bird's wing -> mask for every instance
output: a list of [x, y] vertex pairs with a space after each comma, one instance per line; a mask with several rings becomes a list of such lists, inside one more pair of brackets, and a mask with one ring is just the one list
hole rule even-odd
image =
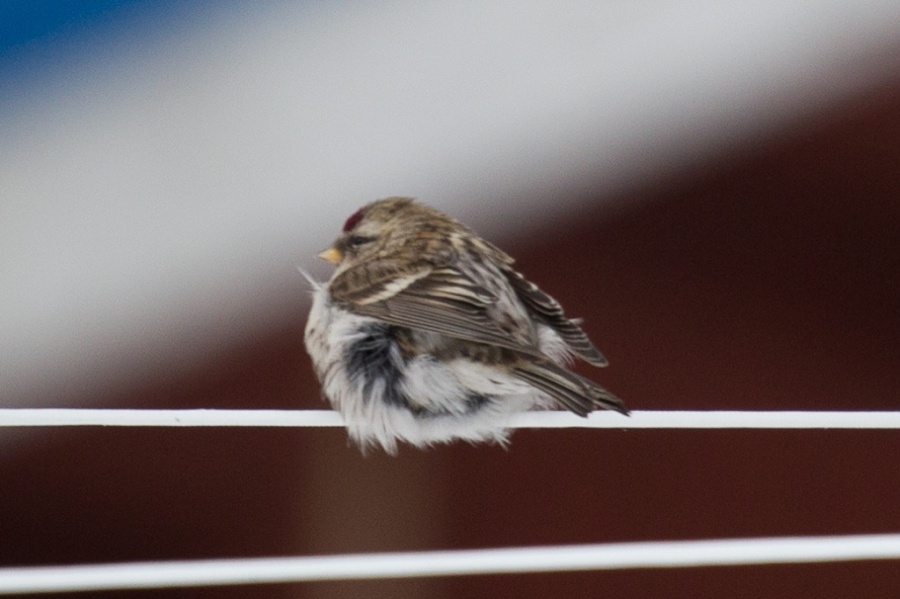
[[491, 315], [497, 301], [496, 296], [452, 266], [437, 267], [424, 265], [417, 269], [374, 282], [363, 288], [357, 287], [352, 291], [337, 278], [329, 287], [333, 300], [355, 313], [376, 318], [395, 325], [439, 333], [454, 338], [503, 347], [534, 356], [541, 356], [530, 330], [526, 335]]
[[565, 317], [561, 305], [553, 298], [541, 290], [538, 286], [524, 278], [521, 274], [511, 269], [504, 269], [507, 279], [528, 311], [534, 318], [555, 330], [569, 347], [579, 356], [591, 364], [597, 366], [607, 366], [607, 360], [591, 342], [585, 333], [576, 322]]

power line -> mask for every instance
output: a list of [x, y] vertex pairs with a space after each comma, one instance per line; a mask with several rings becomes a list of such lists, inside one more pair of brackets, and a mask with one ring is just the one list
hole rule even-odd
[[[562, 411], [535, 411], [512, 416], [509, 428], [598, 428], [621, 429], [900, 429], [900, 412], [875, 411], [636, 411], [629, 417], [609, 412], [593, 412], [587, 419]], [[0, 409], [0, 427], [104, 426], [161, 427], [341, 427], [345, 423], [337, 412], [329, 410], [246, 410], [200, 409], [183, 410], [50, 408], [46, 409]]]
[[604, 570], [778, 564], [894, 559], [900, 558], [900, 534], [734, 539], [689, 541], [668, 541], [471, 550], [299, 557], [231, 559], [42, 567], [0, 568], [0, 594], [61, 592], [210, 586], [335, 580]]

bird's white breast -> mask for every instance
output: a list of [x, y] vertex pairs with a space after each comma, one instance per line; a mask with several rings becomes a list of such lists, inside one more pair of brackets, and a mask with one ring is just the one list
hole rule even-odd
[[[377, 320], [351, 313], [333, 304], [325, 287], [314, 283], [313, 303], [305, 333], [305, 341], [327, 399], [344, 417], [350, 436], [363, 447], [379, 444], [388, 452], [396, 452], [398, 441], [406, 441], [418, 447], [455, 440], [506, 442], [510, 415], [536, 407], [545, 407], [550, 403], [547, 397], [537, 393], [528, 385], [495, 368], [463, 359], [443, 362], [427, 354], [403, 358], [397, 345], [384, 347], [389, 365], [397, 364], [400, 378], [395, 382], [410, 405], [399, 405], [391, 398], [389, 377], [374, 376], [366, 371], [354, 372], [347, 365], [349, 356], [372, 327], [383, 324]], [[474, 395], [492, 396], [474, 410], [470, 398]]]

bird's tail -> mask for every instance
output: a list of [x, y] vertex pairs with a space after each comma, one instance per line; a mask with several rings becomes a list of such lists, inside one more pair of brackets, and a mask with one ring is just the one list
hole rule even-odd
[[513, 373], [519, 378], [554, 398], [563, 406], [579, 416], [584, 416], [597, 409], [606, 409], [629, 415], [623, 401], [596, 383], [547, 360], [523, 363], [513, 369]]

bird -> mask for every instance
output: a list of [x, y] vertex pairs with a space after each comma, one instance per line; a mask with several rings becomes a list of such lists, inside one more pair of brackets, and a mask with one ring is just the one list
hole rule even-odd
[[376, 447], [395, 455], [401, 442], [420, 448], [456, 441], [508, 444], [510, 418], [523, 411], [562, 407], [582, 417], [599, 408], [629, 415], [623, 401], [595, 382], [568, 369], [574, 355], [595, 367], [607, 366], [607, 360], [592, 343], [576, 319], [567, 319], [559, 303], [513, 268], [513, 258], [453, 218], [411, 198], [391, 197], [368, 203], [347, 218], [337, 239], [318, 256], [336, 266], [329, 281], [320, 284], [307, 275], [312, 287], [312, 305], [303, 338], [325, 398], [342, 414], [350, 438], [363, 452]]

